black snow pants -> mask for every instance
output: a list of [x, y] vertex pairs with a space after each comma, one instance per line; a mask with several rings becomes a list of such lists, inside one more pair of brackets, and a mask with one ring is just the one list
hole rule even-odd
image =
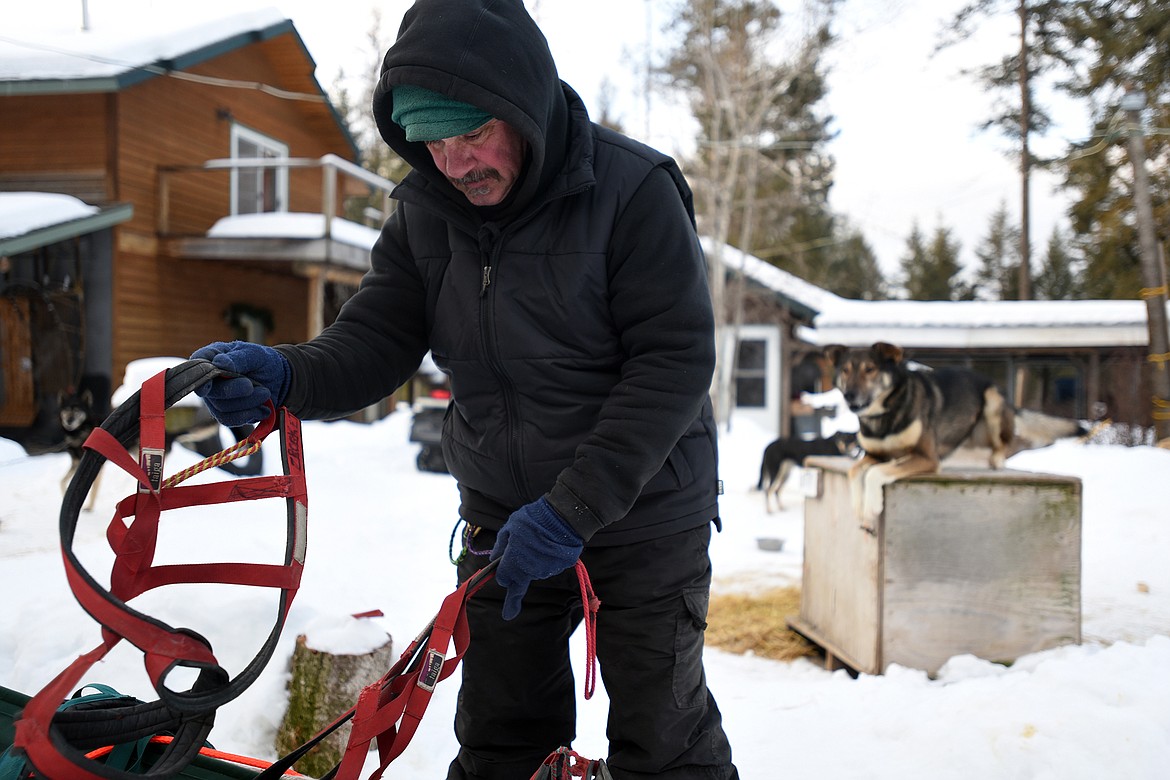
[[[707, 688], [702, 657], [711, 572], [709, 554], [710, 524], [676, 535], [623, 546], [587, 548], [582, 556], [601, 606], [598, 617], [597, 650], [601, 675], [610, 703], [607, 731], [610, 743], [606, 760], [615, 780], [738, 780], [717, 704]], [[519, 617], [507, 623], [500, 618], [504, 592], [493, 580], [467, 602], [471, 641], [462, 663], [462, 681], [455, 723], [460, 752], [449, 768], [448, 780], [527, 780], [558, 746], [570, 746], [575, 735], [575, 684], [570, 664], [568, 639], [583, 618], [577, 577], [573, 569], [529, 587]], [[461, 581], [488, 562], [487, 556], [467, 555], [458, 570]], [[475, 547], [491, 549], [495, 534], [484, 530], [475, 538]]]

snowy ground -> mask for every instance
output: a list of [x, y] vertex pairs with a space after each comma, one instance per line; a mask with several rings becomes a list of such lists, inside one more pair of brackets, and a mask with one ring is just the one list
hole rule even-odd
[[[1014, 457], [1009, 467], [1078, 476], [1084, 483], [1082, 596], [1084, 644], [1025, 656], [1009, 669], [970, 657], [953, 658], [934, 680], [917, 670], [893, 667], [880, 677], [824, 671], [815, 661], [783, 663], [707, 650], [708, 682], [720, 703], [742, 777], [803, 776], [902, 780], [1166, 778], [1170, 761], [1170, 516], [1164, 481], [1170, 474], [1170, 450], [1064, 444]], [[304, 579], [276, 658], [240, 699], [221, 709], [211, 741], [220, 749], [268, 758], [285, 699], [286, 663], [298, 633], [365, 645], [389, 632], [401, 649], [430, 619], [455, 582], [447, 554], [458, 498], [451, 478], [415, 470], [416, 445], [408, 444], [409, 413], [399, 412], [373, 425], [309, 423], [304, 426], [310, 502], [310, 543]], [[65, 454], [27, 458], [18, 446], [0, 438], [0, 576], [9, 596], [0, 602], [0, 685], [32, 693], [100, 639], [97, 625], [78, 608], [65, 583], [58, 548], [59, 481], [69, 465]], [[768, 515], [755, 486], [766, 433], [741, 422], [721, 441], [724, 531], [712, 542], [717, 590], [763, 589], [800, 579], [803, 518], [797, 478], [789, 481], [783, 513]], [[254, 589], [184, 587], [144, 596], [136, 606], [175, 625], [189, 626], [210, 637], [222, 663], [234, 672], [251, 658], [270, 626], [276, 605], [273, 593]], [[159, 560], [279, 560], [283, 550], [283, 506], [268, 502], [165, 515]], [[451, 727], [456, 678], [440, 685], [420, 731], [387, 776], [433, 780], [442, 776], [455, 748]], [[85, 514], [75, 547], [91, 573], [105, 579], [112, 559], [103, 535], [115, 501], [130, 492], [125, 476], [107, 466], [95, 512]], [[137, 651], [120, 646], [86, 677], [152, 700]], [[580, 705], [578, 753], [604, 756], [605, 693]], [[168, 475], [197, 460], [194, 454], [176, 446], [167, 464]], [[762, 536], [784, 538], [783, 552], [761, 552], [755, 540]], [[349, 614], [380, 608], [386, 617], [356, 622]], [[583, 662], [583, 644], [577, 636], [573, 656]]]

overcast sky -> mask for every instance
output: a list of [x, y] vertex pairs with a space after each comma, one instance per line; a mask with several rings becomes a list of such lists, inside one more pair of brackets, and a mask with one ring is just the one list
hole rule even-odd
[[[831, 206], [861, 229], [888, 273], [896, 269], [915, 221], [928, 236], [941, 224], [955, 231], [965, 264], [975, 263], [974, 250], [985, 234], [991, 214], [1004, 202], [1014, 222], [1019, 218], [1020, 188], [1015, 161], [1004, 153], [1007, 143], [993, 132], [980, 132], [977, 125], [991, 113], [991, 100], [960, 69], [994, 61], [1017, 45], [1012, 15], [985, 23], [978, 38], [932, 56], [940, 28], [966, 0], [845, 0], [837, 24], [839, 41], [829, 58], [830, 90], [827, 107], [838, 135], [829, 148], [837, 163]], [[599, 114], [604, 84], [609, 82], [611, 109], [629, 132], [674, 155], [687, 150], [686, 121], [665, 95], [644, 93], [646, 52], [660, 55], [666, 42], [667, 0], [526, 0], [547, 35], [562, 77], [579, 91], [594, 114]], [[410, 0], [87, 0], [92, 27], [172, 25], [262, 7], [276, 7], [292, 19], [318, 66], [318, 80], [327, 89], [340, 69], [358, 73], [369, 57], [363, 52], [375, 5], [381, 10], [385, 34], [391, 39]], [[81, 25], [83, 0], [39, 0], [35, 3], [0, 3], [0, 34], [11, 38], [30, 23], [76, 29]], [[1065, 197], [1056, 191], [1052, 178], [1040, 175], [1032, 186], [1032, 239], [1037, 261], [1054, 226], [1063, 224]], [[1088, 134], [1084, 118], [1066, 110], [1057, 129], [1042, 143], [1049, 151]]]

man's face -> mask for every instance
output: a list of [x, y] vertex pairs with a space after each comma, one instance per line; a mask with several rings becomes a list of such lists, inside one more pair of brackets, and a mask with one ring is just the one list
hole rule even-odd
[[494, 206], [502, 202], [516, 182], [524, 162], [526, 142], [509, 124], [497, 119], [493, 119], [468, 134], [425, 143], [439, 171], [476, 206]]

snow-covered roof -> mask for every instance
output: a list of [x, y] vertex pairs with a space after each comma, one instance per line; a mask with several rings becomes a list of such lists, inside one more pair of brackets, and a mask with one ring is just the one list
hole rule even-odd
[[[183, 71], [244, 46], [290, 34], [300, 48], [311, 75], [317, 66], [295, 27], [282, 11], [269, 7], [195, 22], [178, 10], [144, 24], [121, 25], [110, 19], [106, 25], [80, 30], [61, 19], [40, 16], [27, 27], [16, 26], [0, 30], [0, 96], [40, 95], [115, 92], [155, 77]], [[349, 129], [314, 76], [310, 75], [315, 85], [314, 99], [331, 115], [351, 152], [357, 157], [358, 147]]]
[[74, 197], [65, 194], [32, 192], [0, 192], [0, 256], [14, 255], [42, 246], [100, 230], [127, 220], [132, 216], [132, 207], [127, 203], [105, 208], [89, 205]]
[[1012, 347], [1057, 348], [1123, 346], [1143, 346], [1149, 343], [1146, 303], [1136, 300], [1012, 301], [960, 302], [928, 301], [868, 301], [842, 300], [818, 314], [812, 327], [801, 331], [801, 336], [817, 344], [840, 343], [850, 345], [863, 345], [882, 340], [909, 347], [966, 348], [1008, 348]]
[[725, 268], [742, 274], [783, 297], [788, 305], [809, 317], [844, 300], [838, 296], [737, 248], [726, 244], [721, 244], [708, 237], [701, 237], [701, 243], [708, 258], [712, 258], [717, 252], [721, 254]]
[[86, 204], [78, 199], [67, 195], [52, 193], [28, 192], [0, 193], [0, 239], [16, 237], [45, 227], [94, 215], [100, 211], [99, 207]]
[[267, 39], [295, 29], [279, 10], [269, 8], [241, 13], [217, 20], [169, 30], [157, 29], [151, 33], [117, 27], [85, 31], [50, 25], [29, 29], [5, 30], [0, 39], [0, 95], [66, 91], [113, 91], [171, 70], [181, 70], [254, 41]]
[[[880, 340], [910, 347], [959, 348], [967, 349], [1028, 347], [1049, 348], [1144, 346], [1149, 343], [1146, 303], [1136, 300], [1021, 301], [865, 301], [842, 298], [733, 247], [723, 247], [725, 265], [742, 272], [761, 285], [776, 292], [786, 303], [811, 310], [812, 326], [799, 328], [800, 338], [818, 345], [839, 343], [852, 346], [867, 345]], [[714, 244], [704, 239], [704, 247], [709, 255]]]

